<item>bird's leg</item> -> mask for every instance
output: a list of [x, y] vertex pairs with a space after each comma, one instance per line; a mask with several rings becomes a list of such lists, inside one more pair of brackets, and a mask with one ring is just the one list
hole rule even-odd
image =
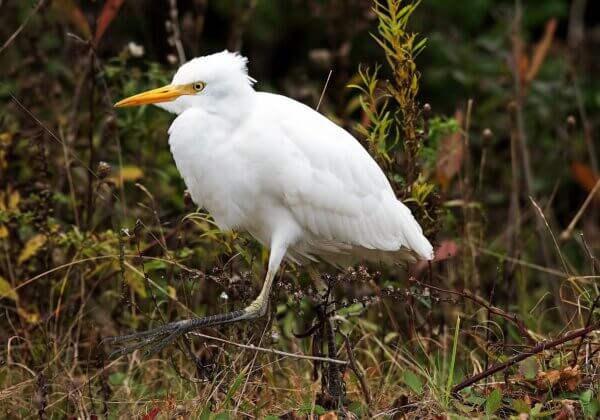
[[218, 314], [200, 318], [195, 318], [177, 321], [143, 332], [107, 338], [103, 341], [121, 347], [110, 354], [109, 358], [117, 357], [131, 353], [137, 349], [146, 348], [144, 352], [146, 356], [159, 352], [168, 345], [172, 343], [184, 334], [205, 327], [220, 325], [245, 320], [251, 320], [264, 316], [268, 307], [269, 296], [273, 281], [287, 248], [279, 246], [272, 248], [269, 260], [269, 266], [262, 289], [258, 297], [248, 306], [244, 309], [222, 314]]

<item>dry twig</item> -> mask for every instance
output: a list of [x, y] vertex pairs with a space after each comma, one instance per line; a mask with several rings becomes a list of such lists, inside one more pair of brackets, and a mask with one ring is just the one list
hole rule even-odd
[[347, 361], [325, 357], [311, 356], [295, 353], [291, 353], [278, 350], [254, 346], [255, 345], [247, 345], [216, 337], [196, 332], [192, 332], [189, 334], [196, 336], [232, 345], [247, 350], [264, 352], [292, 358], [316, 361], [344, 365], [348, 365]]
[[578, 211], [568, 226], [560, 235], [560, 240], [562, 241], [567, 240], [570, 236], [575, 226], [593, 199], [596, 195], [596, 193], [600, 191], [600, 179], [599, 179]]
[[10, 36], [0, 48], [0, 53], [9, 46], [25, 27], [29, 21], [31, 17], [37, 13], [37, 12], [45, 2], [44, 0], [40, 0], [33, 9], [16, 31]]

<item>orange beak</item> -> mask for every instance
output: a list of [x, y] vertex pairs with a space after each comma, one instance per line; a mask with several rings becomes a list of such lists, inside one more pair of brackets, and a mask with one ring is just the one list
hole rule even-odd
[[190, 94], [188, 86], [172, 85], [167, 85], [162, 87], [144, 92], [124, 99], [118, 102], [113, 106], [118, 107], [138, 106], [146, 104], [153, 104], [172, 101], [183, 95]]

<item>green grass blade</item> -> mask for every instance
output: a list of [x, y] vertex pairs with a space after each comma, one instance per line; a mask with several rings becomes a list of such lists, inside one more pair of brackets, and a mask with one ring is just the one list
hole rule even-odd
[[453, 341], [453, 345], [451, 357], [446, 386], [446, 391], [445, 395], [446, 405], [450, 399], [451, 389], [453, 384], [454, 378], [454, 374], [456, 355], [460, 329], [460, 316], [458, 316], [456, 322], [454, 337]]

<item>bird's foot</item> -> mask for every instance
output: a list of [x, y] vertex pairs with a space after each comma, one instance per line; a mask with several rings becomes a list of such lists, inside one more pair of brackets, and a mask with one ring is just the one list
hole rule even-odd
[[249, 313], [246, 309], [237, 311], [200, 318], [195, 318], [173, 322], [154, 329], [142, 332], [125, 335], [106, 338], [104, 341], [114, 346], [119, 346], [119, 348], [110, 353], [109, 358], [114, 358], [129, 354], [139, 349], [145, 348], [144, 355], [148, 356], [159, 352], [167, 346], [175, 341], [184, 334], [203, 327], [213, 326], [251, 318], [253, 314]]

